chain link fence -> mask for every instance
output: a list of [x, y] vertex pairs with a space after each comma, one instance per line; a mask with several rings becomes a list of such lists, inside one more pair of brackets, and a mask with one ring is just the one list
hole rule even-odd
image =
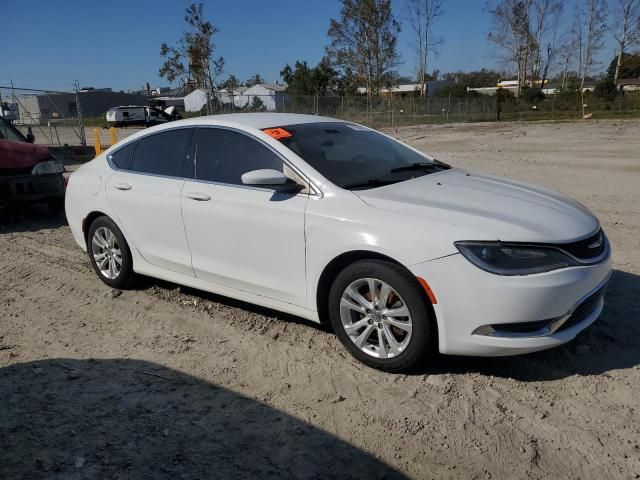
[[9, 87], [0, 87], [0, 100], [2, 115], [5, 119], [10, 121], [24, 133], [31, 132], [35, 135], [38, 143], [54, 145], [71, 144], [82, 144], [86, 139], [82, 121], [81, 105], [77, 93], [51, 90], [30, 89]]
[[[364, 96], [294, 96], [282, 91], [267, 95], [217, 94], [212, 96], [209, 110], [212, 114], [262, 111], [286, 113], [298, 113], [333, 117], [363, 124], [380, 129], [414, 125], [496, 121], [520, 121], [581, 119], [584, 113], [596, 118], [621, 118], [640, 117], [640, 92], [626, 92], [609, 99], [601, 99], [588, 92], [582, 101], [579, 95], [552, 95], [535, 102], [513, 97], [502, 98], [486, 95], [465, 98], [404, 96], [394, 95], [370, 97]], [[122, 105], [147, 105], [151, 102], [159, 107], [176, 106], [183, 117], [194, 117], [207, 114], [206, 105], [189, 103], [188, 97], [156, 99], [145, 96], [106, 91], [96, 92], [66, 92], [0, 87], [0, 100], [3, 104], [3, 114], [25, 133], [30, 128], [36, 136], [36, 142], [53, 145], [81, 145], [84, 138], [90, 146], [93, 141], [92, 127], [108, 127], [105, 115], [108, 109]], [[119, 129], [118, 140], [136, 131], [132, 128]], [[184, 112], [185, 107], [196, 111]]]
[[226, 97], [214, 100], [213, 113], [227, 113], [245, 111], [275, 111], [285, 113], [299, 113], [334, 117], [364, 124], [376, 128], [385, 128], [426, 124], [456, 123], [494, 121], [564, 120], [582, 118], [583, 112], [597, 118], [620, 118], [640, 116], [640, 92], [630, 92], [608, 100], [599, 98], [588, 93], [583, 100], [580, 96], [550, 95], [541, 100], [533, 102], [517, 98], [499, 99], [495, 96], [484, 95], [468, 98], [443, 97], [389, 96], [372, 97], [362, 96], [345, 97], [337, 96], [292, 96], [285, 94], [280, 96], [236, 95], [232, 104]]

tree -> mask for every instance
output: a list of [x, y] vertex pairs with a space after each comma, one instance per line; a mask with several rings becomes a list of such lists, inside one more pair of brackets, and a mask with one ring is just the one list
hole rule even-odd
[[281, 70], [280, 74], [287, 86], [288, 94], [299, 96], [320, 94], [325, 95], [336, 90], [338, 82], [337, 73], [328, 59], [324, 57], [315, 68], [310, 68], [306, 61], [296, 61], [293, 68], [288, 64]]
[[479, 71], [464, 72], [462, 71], [446, 73], [441, 77], [445, 80], [453, 81], [466, 87], [475, 88], [492, 86], [496, 86], [500, 79], [508, 76], [503, 72], [499, 72], [492, 70], [482, 69]]
[[558, 28], [560, 19], [563, 13], [563, 2], [560, 0], [533, 0], [533, 41], [534, 54], [532, 63], [531, 74], [532, 86], [535, 88], [537, 84], [539, 92], [535, 93], [534, 97], [541, 98], [543, 89], [551, 70], [555, 68], [560, 50], [558, 43]]
[[616, 7], [615, 18], [613, 24], [615, 26], [613, 34], [618, 44], [618, 50], [617, 61], [613, 78], [614, 85], [620, 77], [620, 73], [622, 66], [626, 48], [640, 42], [640, 0], [617, 0]]
[[[560, 50], [561, 52], [563, 63], [563, 68], [561, 80], [561, 90], [567, 88], [569, 77], [569, 67], [577, 52], [580, 52], [580, 46], [582, 43], [582, 29], [579, 8], [576, 8], [572, 19], [572, 23], [569, 32], [565, 34], [563, 43]], [[581, 71], [581, 66], [578, 67], [578, 72]], [[577, 78], [580, 75], [576, 75]]]
[[328, 57], [324, 56], [313, 70], [312, 73], [312, 81], [315, 91], [322, 95], [325, 95], [330, 92], [336, 92], [339, 84], [338, 77], [338, 73], [331, 64], [331, 61]]
[[503, 59], [516, 67], [519, 88], [530, 86], [541, 91], [547, 78], [556, 65], [560, 50], [558, 40], [558, 33], [559, 21], [563, 12], [563, 2], [559, 0], [500, 0], [489, 7], [492, 18], [492, 30], [488, 35], [488, 40], [497, 46], [503, 53]]
[[442, 38], [436, 37], [432, 34], [433, 26], [444, 12], [443, 7], [443, 0], [406, 0], [405, 4], [409, 21], [415, 36], [414, 40], [412, 44], [418, 59], [418, 66], [417, 71], [420, 88], [420, 95], [423, 96], [427, 95], [427, 79], [428, 57], [429, 53], [437, 53], [437, 47], [443, 43]]
[[616, 85], [611, 79], [605, 77], [605, 79], [597, 83], [594, 90], [594, 96], [606, 100], [611, 101], [615, 100], [618, 93]]
[[618, 79], [631, 78], [640, 78], [640, 53], [632, 54], [628, 53], [624, 53], [620, 63], [620, 58], [617, 54], [612, 60], [607, 71], [607, 77], [613, 81], [617, 72], [618, 75]]
[[397, 51], [397, 36], [400, 31], [400, 25], [393, 15], [391, 8], [391, 0], [341, 0], [342, 4], [339, 20], [331, 19], [328, 34], [330, 42], [327, 48], [327, 54], [336, 66], [353, 75], [366, 86], [368, 96], [380, 91], [385, 73], [391, 71], [399, 62], [399, 57]]
[[221, 89], [225, 89], [229, 91], [230, 92], [237, 90], [240, 85], [241, 84], [239, 80], [235, 75], [231, 74], [230, 74], [228, 78], [222, 82], [219, 85]]
[[580, 20], [579, 52], [581, 69], [580, 74], [581, 79], [580, 84], [582, 111], [584, 117], [584, 89], [585, 81], [590, 70], [596, 63], [596, 55], [602, 48], [604, 44], [604, 37], [607, 29], [606, 22], [606, 5], [605, 0], [581, 0], [584, 8], [577, 11], [577, 15]]
[[266, 111], [266, 106], [265, 106], [263, 101], [258, 96], [254, 96], [250, 105], [247, 106], [247, 109], [252, 112], [262, 112]]
[[441, 97], [445, 98], [449, 97], [456, 98], [476, 98], [482, 95], [475, 91], [468, 91], [466, 86], [463, 84], [457, 84], [453, 85], [446, 86], [438, 90], [435, 94], [436, 97]]
[[314, 82], [312, 69], [308, 67], [307, 61], [296, 61], [293, 68], [287, 64], [281, 71], [280, 74], [282, 78], [287, 85], [287, 91], [292, 95], [300, 96], [303, 95], [312, 95], [316, 93]]
[[[403, 75], [399, 75], [394, 78], [394, 79], [397, 85], [411, 84], [415, 82], [415, 78], [412, 78], [408, 76]], [[431, 80], [432, 79], [431, 75], [427, 74], [427, 80]]]
[[492, 29], [486, 38], [503, 52], [502, 57], [506, 64], [513, 64], [516, 68], [518, 83], [520, 87], [526, 85], [528, 68], [531, 56], [533, 37], [530, 30], [530, 17], [532, 0], [500, 0], [488, 7], [492, 18]]
[[259, 73], [257, 73], [244, 82], [246, 87], [251, 87], [260, 84], [266, 83]]
[[216, 49], [213, 39], [218, 30], [211, 22], [204, 19], [204, 8], [202, 3], [190, 5], [186, 10], [184, 19], [190, 27], [189, 31], [184, 32], [177, 46], [170, 46], [166, 43], [162, 43], [160, 53], [165, 60], [159, 71], [160, 76], [172, 82], [186, 74], [187, 78], [186, 83], [205, 90], [209, 94], [214, 88], [216, 78], [221, 74], [224, 68], [224, 61], [223, 57], [212, 58]]
[[336, 93], [342, 96], [354, 96], [358, 94], [358, 78], [351, 69], [347, 68], [341, 73], [343, 74], [337, 76], [336, 81]]
[[227, 96], [229, 100], [229, 104], [231, 109], [235, 108], [236, 103], [235, 102], [235, 94], [240, 85], [239, 79], [234, 75], [230, 74], [228, 78], [219, 84], [220, 89], [225, 89], [227, 92]]

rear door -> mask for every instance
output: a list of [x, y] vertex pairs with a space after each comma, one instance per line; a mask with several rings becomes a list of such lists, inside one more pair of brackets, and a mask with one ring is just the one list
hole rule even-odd
[[146, 136], [132, 144], [126, 145], [110, 157], [110, 162], [116, 171], [109, 179], [106, 186], [108, 199], [117, 217], [117, 222], [133, 245], [147, 261], [153, 265], [194, 277], [190, 254], [182, 221], [180, 201], [185, 166], [188, 162], [193, 128], [178, 128]]
[[183, 188], [182, 201], [183, 220], [192, 254], [193, 267], [198, 278], [214, 283], [298, 305], [306, 305], [305, 250], [304, 217], [308, 197], [306, 193], [291, 194], [277, 193], [273, 189], [250, 187], [242, 184], [241, 174], [258, 169], [276, 169], [288, 175], [293, 175], [279, 154], [255, 138], [243, 132], [221, 128], [197, 128], [196, 133], [196, 149], [195, 180], [187, 180]]

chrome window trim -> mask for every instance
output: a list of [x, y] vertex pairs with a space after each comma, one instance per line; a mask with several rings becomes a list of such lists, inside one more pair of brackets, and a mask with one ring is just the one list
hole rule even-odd
[[[314, 196], [323, 196], [318, 187], [303, 173], [295, 166], [282, 154], [261, 139], [256, 137], [250, 133], [243, 130], [232, 127], [213, 125], [197, 125], [193, 128], [198, 129], [205, 128], [226, 130], [241, 134], [259, 143], [268, 149], [278, 157], [290, 168], [306, 182], [312, 193], [300, 193], [295, 195]], [[236, 184], [199, 179], [195, 178], [191, 179], [184, 179], [190, 181], [195, 181], [201, 183], [207, 183], [219, 186], [225, 186], [250, 189], [273, 192], [275, 190], [268, 188], [264, 188], [241, 184]], [[197, 173], [197, 147], [195, 156], [196, 168], [194, 171], [194, 178]]]
[[[193, 129], [193, 126], [183, 126], [170, 129], [163, 130], [159, 132], [155, 132], [143, 135], [127, 142], [123, 141], [124, 143], [116, 148], [114, 151], [106, 155], [107, 162], [111, 169], [115, 171], [159, 178], [175, 179], [180, 180], [185, 180], [185, 177], [158, 174], [146, 172], [137, 171], [130, 169], [123, 169], [119, 168], [113, 163], [112, 156], [123, 148], [132, 143], [137, 142], [154, 135], [160, 134], [166, 131], [171, 131], [187, 129]], [[131, 162], [134, 161], [132, 157]], [[135, 148], [133, 153], [135, 153]]]
[[[193, 135], [197, 134], [196, 130], [200, 128], [213, 128], [229, 130], [242, 134], [258, 142], [262, 145], [266, 147], [276, 155], [290, 168], [306, 182], [311, 193], [298, 193], [294, 196], [317, 197], [322, 199], [323, 195], [319, 187], [279, 152], [262, 140], [242, 130], [231, 127], [212, 125], [189, 125], [191, 126], [180, 127], [164, 130], [145, 135], [124, 143], [106, 156], [107, 162], [110, 168], [114, 171], [161, 178], [172, 179], [194, 182], [213, 185], [270, 192], [276, 192], [271, 188], [265, 188], [247, 185], [242, 185], [198, 179], [181, 176], [171, 176], [118, 168], [112, 160], [112, 156], [120, 150], [130, 144], [136, 142], [153, 135], [163, 133], [161, 132], [188, 128], [194, 130]], [[196, 151], [196, 157], [193, 161], [197, 161], [197, 148]], [[196, 172], [194, 168], [194, 177]]]

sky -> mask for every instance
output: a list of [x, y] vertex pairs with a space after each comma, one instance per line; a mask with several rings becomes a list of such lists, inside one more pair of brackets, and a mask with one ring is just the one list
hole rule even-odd
[[[0, 87], [12, 83], [17, 87], [69, 91], [75, 78], [81, 86], [106, 87], [124, 91], [139, 89], [148, 81], [152, 87], [169, 86], [168, 82], [157, 75], [162, 62], [159, 52], [161, 42], [176, 44], [185, 29], [184, 10], [193, 0], [111, 0], [107, 2], [68, 0], [2, 0], [0, 4], [0, 16], [3, 20], [0, 30]], [[234, 1], [204, 0], [206, 16], [221, 30], [215, 37], [218, 52], [226, 61], [224, 77], [233, 74], [243, 80], [259, 72], [267, 82], [279, 81], [279, 72], [286, 63], [292, 64], [297, 60], [307, 60], [313, 67], [322, 56], [328, 41], [326, 35], [330, 18], [339, 18], [340, 0], [238, 0]], [[445, 0], [445, 12], [434, 29], [445, 40], [438, 55], [430, 61], [429, 71], [435, 68], [443, 72], [497, 67], [501, 69], [496, 52], [485, 40], [491, 23], [483, 0]], [[398, 70], [401, 75], [415, 76], [414, 56], [409, 45], [412, 39], [410, 27], [403, 12], [403, 0], [394, 0], [394, 13], [403, 25], [397, 46], [403, 60]], [[603, 55], [613, 57], [613, 46], [608, 44]]]

